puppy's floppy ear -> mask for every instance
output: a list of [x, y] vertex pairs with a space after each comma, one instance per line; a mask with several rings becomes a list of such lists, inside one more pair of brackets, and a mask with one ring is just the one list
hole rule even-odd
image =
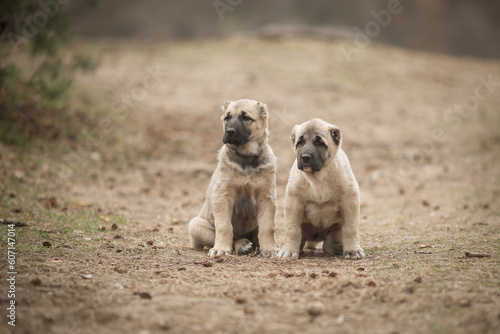
[[297, 125], [296, 125], [292, 128], [290, 137], [291, 141], [292, 148], [295, 150], [295, 145], [296, 133]]
[[259, 102], [257, 102], [257, 106], [259, 113], [260, 116], [268, 118], [269, 116], [268, 110], [267, 109], [267, 105], [263, 103]]
[[331, 127], [329, 128], [330, 134], [331, 136], [335, 145], [340, 147], [342, 140], [342, 134], [339, 128], [335, 127]]
[[226, 111], [228, 107], [231, 102], [232, 101], [226, 100], [222, 106], [221, 107], [222, 111], [224, 112]]

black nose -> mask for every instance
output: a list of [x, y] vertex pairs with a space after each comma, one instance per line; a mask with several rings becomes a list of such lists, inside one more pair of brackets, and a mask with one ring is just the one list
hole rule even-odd
[[310, 161], [311, 157], [311, 155], [309, 154], [303, 154], [301, 157], [302, 162], [304, 163], [308, 163]]
[[227, 134], [235, 134], [236, 132], [237, 131], [233, 128], [227, 128], [226, 131]]

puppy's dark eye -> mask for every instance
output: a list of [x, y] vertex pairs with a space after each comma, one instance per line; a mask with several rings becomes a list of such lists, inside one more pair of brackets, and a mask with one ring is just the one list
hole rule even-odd
[[228, 121], [232, 118], [231, 117], [230, 115], [226, 115], [224, 119], [224, 121]]
[[304, 144], [304, 140], [301, 138], [297, 141], [296, 146], [302, 146]]
[[326, 144], [321, 140], [323, 139], [317, 138], [316, 137], [315, 144], [315, 145], [320, 146], [326, 146]]
[[242, 115], [241, 117], [243, 121], [253, 121], [253, 119], [245, 115]]

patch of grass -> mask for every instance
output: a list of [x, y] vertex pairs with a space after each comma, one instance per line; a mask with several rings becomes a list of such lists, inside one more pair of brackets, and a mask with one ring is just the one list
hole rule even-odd
[[[23, 182], [14, 177], [7, 177], [0, 187], [0, 218], [28, 223], [28, 226], [20, 227], [15, 227], [15, 249], [18, 259], [22, 259], [22, 263], [30, 263], [39, 256], [48, 257], [59, 257], [72, 256], [79, 251], [84, 251], [95, 248], [106, 238], [116, 233], [116, 228], [127, 223], [126, 219], [120, 216], [102, 213], [100, 209], [92, 205], [67, 201], [57, 196], [47, 196], [47, 189], [42, 185], [30, 182]], [[8, 226], [3, 223], [0, 227], [0, 245], [6, 250], [8, 238]], [[0, 263], [6, 266], [7, 257], [1, 257]]]

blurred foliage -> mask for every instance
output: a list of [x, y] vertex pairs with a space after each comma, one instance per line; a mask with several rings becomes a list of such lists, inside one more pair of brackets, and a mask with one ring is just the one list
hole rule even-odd
[[[3, 124], [0, 130], [0, 140], [14, 137], [5, 133], [9, 130], [14, 131], [21, 131], [29, 127], [24, 127], [22, 122], [37, 123], [44, 115], [55, 110], [64, 113], [65, 98], [71, 86], [75, 72], [79, 70], [92, 70], [96, 67], [96, 63], [91, 57], [61, 49], [69, 42], [71, 35], [71, 25], [69, 16], [58, 0], [1, 0], [0, 5], [0, 120]], [[88, 0], [88, 5], [96, 5], [96, 0]]]

